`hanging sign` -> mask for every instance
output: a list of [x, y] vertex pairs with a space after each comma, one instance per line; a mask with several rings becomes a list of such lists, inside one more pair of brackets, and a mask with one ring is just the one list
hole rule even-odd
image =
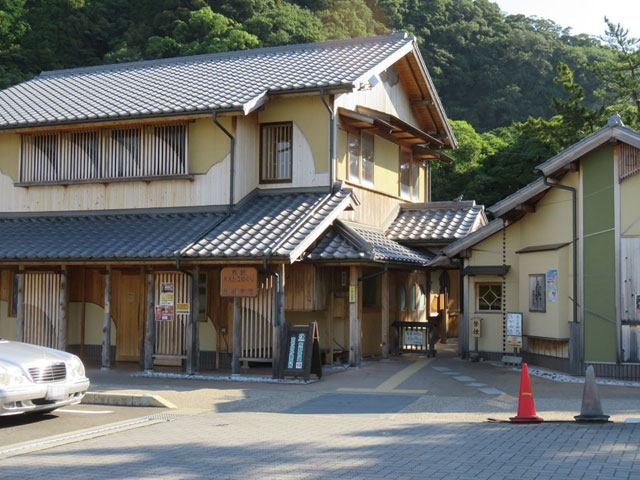
[[546, 283], [547, 281], [546, 289], [548, 301], [553, 302], [558, 302], [558, 270], [548, 270], [546, 274]]
[[523, 313], [519, 312], [507, 312], [507, 323], [506, 327], [507, 345], [511, 347], [520, 348], [522, 347], [522, 334]]
[[480, 338], [481, 334], [481, 318], [476, 317], [471, 319], [472, 325], [472, 337], [476, 338]]
[[229, 267], [221, 269], [221, 297], [253, 297], [257, 296], [258, 290], [258, 273], [256, 267]]

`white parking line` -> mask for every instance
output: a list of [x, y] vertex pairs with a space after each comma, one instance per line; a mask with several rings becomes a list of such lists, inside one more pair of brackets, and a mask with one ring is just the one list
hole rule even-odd
[[453, 378], [461, 382], [475, 382], [475, 379], [471, 378], [473, 377], [465, 376], [454, 376]]
[[470, 387], [483, 387], [486, 385], [482, 383], [470, 383], [466, 385]]
[[500, 395], [505, 393], [495, 388], [479, 388], [479, 390], [483, 393], [490, 395]]
[[85, 410], [63, 409], [57, 409], [56, 412], [72, 413], [87, 414], [104, 414], [113, 413], [113, 411], [105, 410]]

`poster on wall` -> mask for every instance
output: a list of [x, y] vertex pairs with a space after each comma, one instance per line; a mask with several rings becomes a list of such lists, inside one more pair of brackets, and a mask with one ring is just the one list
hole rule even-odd
[[506, 329], [507, 345], [511, 347], [520, 348], [522, 347], [523, 323], [523, 312], [508, 312], [506, 319]]
[[548, 301], [554, 303], [558, 301], [558, 270], [548, 270], [546, 274], [546, 280], [547, 284], [546, 288]]
[[175, 300], [175, 291], [173, 283], [161, 283], [160, 288], [160, 306], [169, 306], [173, 307]]
[[157, 305], [156, 308], [156, 321], [161, 322], [167, 322], [174, 321], [175, 317], [174, 307], [165, 305]]

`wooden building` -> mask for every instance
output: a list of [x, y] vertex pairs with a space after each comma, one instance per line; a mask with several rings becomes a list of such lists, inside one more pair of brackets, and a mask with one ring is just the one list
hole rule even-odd
[[487, 209], [496, 218], [486, 226], [443, 249], [439, 264], [458, 258], [463, 265], [465, 315], [461, 338], [462, 354], [467, 355], [476, 348], [471, 332], [471, 319], [481, 319], [481, 332], [477, 347], [482, 356], [497, 359], [509, 351], [505, 321], [507, 312], [523, 312], [523, 357], [528, 362], [582, 375], [587, 365], [594, 365], [597, 376], [640, 379], [640, 336], [636, 330], [640, 320], [640, 225], [638, 208], [640, 193], [640, 133], [625, 127], [615, 114], [605, 126], [537, 167], [542, 177]]
[[[146, 370], [158, 365], [184, 365], [188, 373], [231, 364], [235, 373], [243, 362], [273, 362], [279, 353], [279, 333], [285, 320], [292, 323], [318, 322], [327, 362], [342, 352], [355, 366], [363, 355], [389, 355], [390, 323], [401, 317], [426, 322], [431, 312], [449, 308], [430, 294], [440, 273], [432, 273], [428, 235], [417, 243], [390, 236], [390, 227], [414, 208], [437, 216], [430, 228], [444, 245], [486, 224], [482, 207], [430, 204], [430, 161], [451, 161], [444, 151], [456, 147], [455, 138], [414, 39], [400, 34], [384, 36], [46, 72], [36, 78], [0, 92], [0, 336], [74, 351], [109, 368], [115, 361], [141, 362]], [[256, 276], [256, 291], [224, 293], [223, 268], [232, 268], [227, 278]], [[332, 250], [331, 239], [341, 243], [342, 250]]]

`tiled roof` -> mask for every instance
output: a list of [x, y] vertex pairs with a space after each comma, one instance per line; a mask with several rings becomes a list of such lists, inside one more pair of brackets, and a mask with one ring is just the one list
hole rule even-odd
[[243, 258], [262, 259], [268, 256], [294, 261], [311, 244], [350, 203], [351, 190], [339, 190], [332, 193], [273, 193], [255, 194], [228, 216], [219, 212], [87, 214], [0, 216], [0, 260], [48, 261], [53, 260], [84, 260], [171, 259], [179, 253], [185, 258], [194, 257], [221, 260]]
[[267, 93], [319, 88], [351, 88], [356, 83], [368, 79], [373, 70], [391, 57], [408, 52], [413, 46], [414, 39], [403, 34], [381, 36], [232, 52], [46, 72], [31, 80], [0, 91], [0, 128], [9, 128], [100, 120], [210, 112], [214, 110], [234, 110], [246, 113], [259, 106]]
[[338, 221], [332, 229], [328, 231], [311, 252], [306, 255], [305, 259], [312, 261], [324, 261], [365, 260], [388, 263], [405, 263], [421, 265], [426, 265], [434, 256], [428, 252], [422, 252], [402, 245], [386, 237], [382, 231], [368, 226], [346, 223]]
[[263, 194], [253, 196], [235, 213], [192, 245], [183, 250], [184, 257], [247, 258], [260, 257], [284, 258], [294, 261], [306, 247], [316, 239], [351, 202], [351, 190], [339, 190], [331, 194], [309, 193], [285, 194]]
[[387, 229], [386, 234], [389, 238], [402, 242], [429, 243], [447, 243], [464, 237], [486, 223], [483, 206], [477, 205], [472, 201], [466, 202], [433, 202], [422, 204], [403, 204], [396, 218]]
[[174, 214], [69, 215], [10, 217], [0, 218], [0, 259], [41, 260], [66, 259], [88, 260], [95, 259], [120, 259], [161, 258], [173, 256], [183, 247], [196, 239], [207, 229], [223, 216], [219, 213], [181, 213]]

